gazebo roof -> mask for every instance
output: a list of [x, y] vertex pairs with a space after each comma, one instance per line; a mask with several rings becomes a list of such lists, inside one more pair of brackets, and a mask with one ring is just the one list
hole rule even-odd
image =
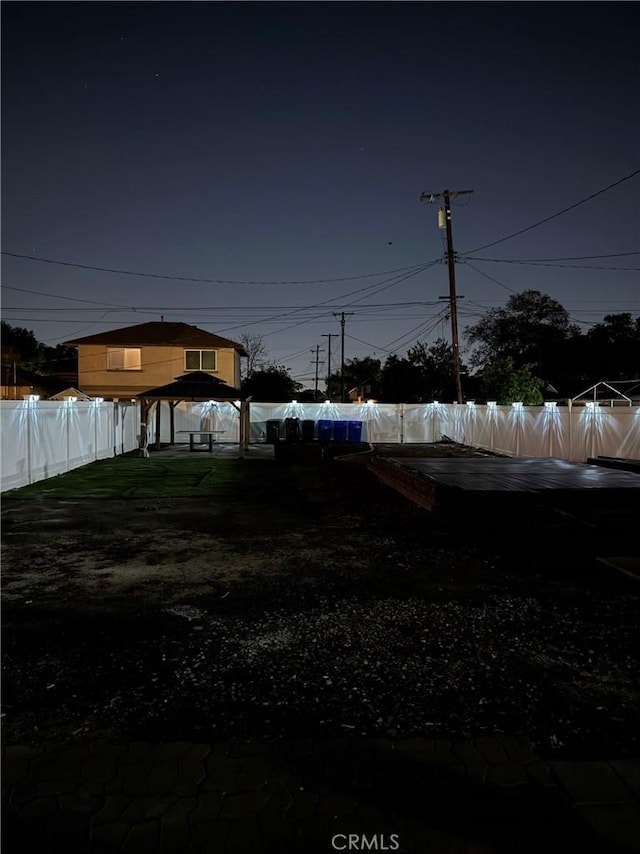
[[205, 372], [199, 371], [193, 371], [175, 378], [174, 382], [139, 393], [138, 398], [150, 400], [170, 400], [179, 401], [183, 400], [200, 401], [216, 400], [229, 401], [244, 400], [244, 395], [239, 390], [228, 385], [220, 379], [216, 378]]

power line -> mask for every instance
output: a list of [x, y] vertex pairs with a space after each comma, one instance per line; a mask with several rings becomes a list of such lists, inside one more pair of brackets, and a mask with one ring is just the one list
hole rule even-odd
[[[377, 283], [360, 288], [346, 294], [328, 299], [316, 304], [304, 307], [307, 309], [318, 308], [335, 302], [363, 291], [373, 291], [368, 295], [371, 296], [397, 284], [399, 284], [438, 263], [440, 259], [437, 259], [416, 270], [403, 276], [395, 276], [383, 283]], [[300, 325], [306, 322], [306, 320], [301, 320], [270, 333], [266, 333], [265, 337], [270, 335], [277, 334]], [[287, 317], [300, 312], [304, 309], [302, 308], [287, 313], [283, 315], [277, 315], [266, 319], [268, 320]], [[262, 322], [260, 319], [252, 323], [246, 324], [239, 324], [236, 326], [226, 328], [220, 331], [226, 332], [242, 326], [250, 326]], [[332, 312], [326, 312], [318, 315], [316, 319], [322, 317], [329, 316]], [[360, 301], [359, 300], [353, 300], [346, 305], [350, 306]], [[366, 299], [366, 296], [361, 298]]]
[[[372, 296], [406, 280], [440, 262], [440, 259], [434, 259], [409, 273], [402, 276], [394, 276], [382, 283], [378, 282], [365, 286], [335, 297], [330, 298], [319, 303], [298, 307], [285, 313], [257, 319], [251, 322], [242, 322], [218, 331], [218, 333], [231, 331], [240, 328], [246, 328], [260, 323], [283, 319], [292, 315], [298, 314], [303, 311], [307, 311], [337, 302], [364, 291], [369, 292], [362, 299]], [[306, 318], [284, 327], [282, 329], [267, 333], [265, 337], [271, 335], [280, 333], [305, 323], [332, 314], [326, 311], [311, 318]], [[64, 299], [76, 301], [83, 301], [68, 297]], [[58, 296], [53, 294], [39, 294], [53, 297]], [[12, 288], [12, 289], [30, 292], [25, 289]], [[126, 306], [115, 306], [119, 308], [130, 308]], [[25, 320], [22, 318], [12, 318], [16, 320]], [[37, 322], [42, 322], [41, 320], [33, 319]], [[352, 305], [348, 302], [347, 306]], [[105, 305], [114, 305], [108, 303]]]
[[505, 285], [493, 277], [485, 273], [477, 268], [472, 264], [466, 261], [466, 265], [468, 266], [478, 274], [491, 281], [514, 294], [519, 292], [514, 289], [510, 287]]
[[407, 332], [397, 337], [387, 344], [386, 347], [380, 348], [389, 352], [394, 353], [404, 345], [400, 345], [394, 350], [387, 349], [392, 346], [391, 345], [407, 338], [423, 327], [425, 327], [422, 331], [426, 332], [438, 325], [441, 316], [445, 316], [448, 312], [448, 307], [445, 307], [435, 315], [422, 321], [416, 326]]
[[[37, 323], [78, 324], [87, 323], [88, 318], [79, 318], [61, 319], [63, 318], [24, 316], [5, 316], [4, 320], [11, 325], [13, 322], [30, 323]], [[365, 323], [371, 324], [387, 321], [411, 320], [415, 319], [416, 314], [390, 316], [386, 314], [379, 314], [371, 317], [354, 319], [352, 323], [360, 324]], [[310, 324], [318, 325], [325, 322], [330, 313], [325, 312], [321, 314], [304, 317], [295, 325]], [[88, 326], [100, 324], [104, 325], [123, 326], [123, 320], [105, 320], [98, 318], [89, 321]], [[197, 313], [193, 317], [206, 320], [210, 324], [212, 319]], [[275, 324], [282, 322], [276, 319], [260, 321], [264, 323]], [[265, 335], [279, 334], [283, 329], [278, 329], [271, 332], [265, 333]], [[75, 330], [72, 334], [77, 335], [79, 331]], [[248, 326], [253, 324], [245, 323], [244, 325]], [[193, 315], [184, 315], [191, 318]]]
[[556, 258], [519, 259], [482, 258], [473, 258], [472, 260], [497, 262], [506, 263], [531, 263], [584, 260], [619, 257], [623, 257], [640, 254], [639, 250], [625, 252], [593, 255], [587, 256], [576, 256]]
[[[170, 312], [182, 314], [188, 314], [195, 311], [200, 312], [213, 311], [217, 313], [230, 311], [245, 312], [261, 311], [278, 309], [287, 310], [302, 309], [307, 307], [296, 305], [248, 306], [151, 306], [147, 307], [139, 306], [122, 308], [122, 311], [146, 313]], [[45, 312], [100, 312], [105, 310], [106, 306], [91, 308], [80, 307], [76, 308], [62, 307], [8, 306], [4, 306], [4, 310], [15, 310]], [[404, 302], [378, 303], [369, 303], [360, 307], [363, 312], [372, 315], [379, 313], [375, 311], [367, 312], [367, 309], [383, 309], [436, 305], [438, 301], [406, 301]], [[380, 316], [387, 316], [387, 312], [383, 312]], [[350, 303], [343, 307], [349, 307]]]
[[[639, 309], [633, 308], [614, 308], [608, 309], [604, 308], [596, 309], [585, 309], [579, 307], [575, 308], [564, 308], [569, 312], [575, 312], [583, 314], [592, 314], [597, 315], [602, 318], [607, 314], [636, 314], [640, 313]], [[486, 312], [504, 308], [504, 303], [497, 306], [488, 305], [486, 301], [468, 300], [466, 306], [461, 309], [461, 313], [478, 315], [479, 311], [470, 311], [468, 306], [476, 306], [481, 312]]]
[[175, 281], [214, 284], [243, 284], [268, 285], [311, 284], [326, 283], [355, 280], [403, 272], [420, 267], [424, 262], [410, 266], [371, 273], [358, 275], [323, 279], [304, 280], [231, 280], [177, 276], [166, 275], [81, 264], [76, 262], [60, 261], [7, 251], [2, 251], [1, 255], [55, 265], [115, 274]]
[[[390, 344], [395, 343], [409, 337], [419, 329], [420, 333], [432, 331], [447, 314], [449, 308], [444, 308], [435, 315], [423, 321], [417, 326], [393, 340]], [[385, 347], [358, 338], [352, 335], [347, 334], [346, 337], [366, 346], [374, 348], [374, 352], [381, 351], [385, 352], [389, 354], [394, 354], [405, 345], [401, 345], [394, 350], [391, 350]]]
[[538, 221], [533, 224], [492, 242], [474, 248], [463, 253], [466, 255], [497, 245], [531, 230], [564, 214], [578, 207], [627, 181], [628, 181], [640, 174], [640, 168], [621, 178], [609, 185], [584, 198], [577, 202]]
[[121, 304], [115, 304], [106, 302], [102, 302], [80, 298], [76, 298], [64, 296], [47, 292], [42, 292], [3, 284], [1, 289], [10, 290], [37, 295], [47, 296], [63, 300], [87, 303], [104, 307], [111, 307], [122, 308], [135, 311], [135, 308]]
[[519, 265], [553, 267], [557, 269], [579, 269], [603, 271], [630, 271], [639, 272], [640, 268], [624, 267], [616, 267], [596, 265], [582, 265], [559, 263], [552, 263], [541, 261], [534, 261], [478, 258], [471, 255], [466, 255], [463, 260], [469, 259], [483, 262], [498, 263], [515, 264]]

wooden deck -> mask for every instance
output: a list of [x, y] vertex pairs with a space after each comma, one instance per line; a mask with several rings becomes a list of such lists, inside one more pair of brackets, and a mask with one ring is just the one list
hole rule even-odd
[[552, 502], [569, 498], [574, 502], [619, 500], [640, 504], [640, 474], [594, 465], [580, 464], [554, 459], [522, 459], [473, 457], [450, 459], [431, 459], [404, 457], [380, 457], [372, 461], [371, 468], [380, 479], [420, 505], [432, 510], [440, 507], [466, 505], [501, 505]]

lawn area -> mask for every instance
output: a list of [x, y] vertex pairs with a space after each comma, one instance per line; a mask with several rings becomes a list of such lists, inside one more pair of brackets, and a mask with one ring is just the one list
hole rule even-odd
[[64, 474], [7, 492], [4, 497], [22, 499], [137, 498], [185, 497], [212, 496], [225, 489], [235, 481], [243, 477], [245, 470], [243, 461], [234, 460], [188, 459], [146, 459], [136, 456], [121, 456], [116, 458], [95, 462]]

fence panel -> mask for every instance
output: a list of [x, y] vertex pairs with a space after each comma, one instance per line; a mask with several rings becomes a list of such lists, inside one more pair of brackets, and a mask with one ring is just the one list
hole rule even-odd
[[[110, 457], [122, 451], [122, 445], [115, 446], [117, 433], [114, 415], [119, 404], [91, 401], [51, 401], [24, 400], [20, 401], [0, 401], [0, 417], [2, 432], [2, 467], [1, 492], [57, 475], [99, 459]], [[127, 434], [125, 450], [133, 450], [138, 444], [139, 407], [129, 405], [132, 436]]]
[[[449, 404], [367, 404], [307, 403], [250, 403], [250, 442], [266, 441], [266, 421], [293, 418], [302, 420], [361, 421], [363, 440], [375, 443], [424, 443], [438, 441], [445, 435], [455, 441], [514, 456], [553, 457], [577, 461], [600, 455], [640, 459], [640, 407], [586, 405], [529, 407]], [[137, 404], [90, 401], [4, 401], [0, 401], [2, 437], [2, 491], [47, 478], [95, 460], [135, 450], [139, 446], [140, 408]], [[236, 408], [227, 403], [207, 404], [182, 402], [175, 407], [175, 430], [220, 429], [219, 441], [239, 442], [239, 417]], [[168, 403], [161, 408], [161, 439], [168, 443], [170, 423]], [[155, 416], [151, 414], [150, 439], [155, 436]], [[177, 441], [186, 441], [186, 434], [176, 434]]]
[[29, 415], [26, 401], [0, 401], [0, 408], [2, 451], [2, 491], [18, 487], [30, 482], [30, 432]]

